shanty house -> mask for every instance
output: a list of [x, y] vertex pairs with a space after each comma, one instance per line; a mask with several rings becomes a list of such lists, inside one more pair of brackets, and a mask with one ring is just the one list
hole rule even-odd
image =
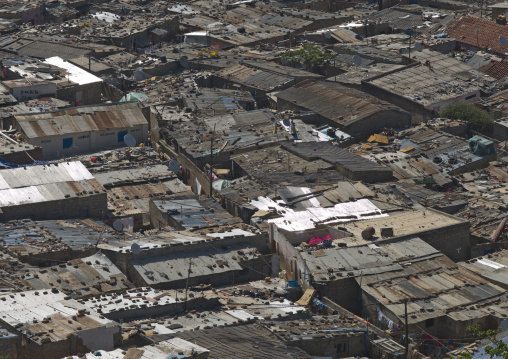
[[124, 137], [128, 134], [132, 135], [138, 144], [146, 141], [148, 134], [148, 123], [137, 103], [118, 103], [93, 106], [85, 106], [52, 112], [15, 115], [6, 120], [7, 126], [11, 125], [19, 130], [28, 143], [41, 147], [43, 152], [43, 159], [47, 160], [61, 158], [68, 156], [110, 149], [125, 146]]
[[464, 268], [458, 266], [449, 258], [418, 237], [414, 237], [400, 240], [371, 241], [357, 247], [350, 241], [344, 245], [348, 238], [341, 238], [340, 231], [333, 232], [331, 245], [315, 245], [317, 239], [323, 239], [316, 230], [316, 236], [296, 247], [290, 242], [278, 241], [277, 246], [278, 251], [284, 258], [291, 253], [285, 266], [290, 278], [295, 274], [302, 284], [312, 285], [320, 296], [326, 297], [356, 314], [366, 318], [372, 318], [374, 324], [383, 329], [393, 329], [404, 325], [404, 307], [407, 300], [408, 323], [411, 334], [422, 330], [432, 335], [443, 338], [459, 338], [467, 335], [467, 327], [478, 323], [483, 328], [498, 328], [508, 312], [503, 304], [506, 300], [506, 291]]
[[37, 220], [88, 217], [100, 217], [107, 212], [107, 197], [106, 190], [90, 173], [81, 162], [69, 162], [56, 164], [33, 166], [2, 170], [0, 176], [0, 222], [15, 219], [32, 218]]
[[312, 111], [318, 115], [317, 124], [339, 125], [339, 129], [353, 136], [366, 135], [385, 128], [408, 128], [411, 124], [411, 114], [363, 92], [327, 82], [304, 81], [275, 95], [277, 99], [277, 107], [278, 111], [292, 110]]

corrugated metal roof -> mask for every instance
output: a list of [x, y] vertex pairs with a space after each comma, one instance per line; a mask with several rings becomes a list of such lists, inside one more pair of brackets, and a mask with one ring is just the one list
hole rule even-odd
[[[242, 266], [238, 263], [244, 255], [251, 259], [252, 259], [256, 252], [256, 248], [246, 243], [236, 245], [230, 245], [227, 251], [218, 252], [218, 248], [210, 246], [209, 249], [199, 250], [192, 250], [192, 247], [186, 252], [173, 253], [160, 256], [152, 256], [141, 259], [132, 259], [131, 264], [138, 273], [148, 285], [167, 283], [184, 280], [187, 276], [187, 270], [190, 259], [192, 262], [189, 278], [203, 278], [217, 274], [242, 270]], [[243, 255], [239, 255], [237, 251], [241, 251]]]
[[[507, 313], [506, 309], [491, 304], [494, 297], [505, 301], [506, 291], [488, 282], [471, 272], [461, 267], [457, 267], [455, 263], [446, 256], [438, 254], [432, 258], [426, 257], [404, 259], [403, 269], [393, 272], [376, 273], [375, 275], [362, 275], [362, 290], [374, 298], [375, 302], [381, 304], [401, 319], [404, 315], [404, 308], [403, 301], [409, 298], [408, 310], [410, 322], [415, 322], [448, 314], [456, 320], [491, 315], [489, 311], [493, 310], [501, 316]], [[472, 306], [480, 303], [489, 303], [488, 308], [482, 305], [470, 311], [465, 310], [463, 306]]]
[[69, 162], [56, 165], [35, 166], [4, 170], [0, 171], [0, 207], [4, 207], [32, 203], [59, 200], [71, 197], [76, 197], [87, 194], [92, 195], [106, 190], [96, 181], [81, 162]]
[[300, 143], [296, 146], [293, 146], [284, 144], [281, 146], [290, 152], [295, 153], [299, 156], [307, 160], [320, 159], [332, 164], [337, 164], [353, 172], [371, 171], [376, 172], [392, 172], [389, 168], [380, 165], [355, 154], [345, 150], [328, 142], [312, 142], [308, 143]]
[[122, 128], [129, 128], [135, 125], [148, 124], [137, 103], [119, 103], [119, 104], [87, 106], [51, 112], [32, 114], [23, 114], [14, 116], [22, 130], [28, 138], [34, 138], [92, 131], [101, 131], [109, 129]]
[[[55, 54], [66, 60], [77, 57], [90, 54], [91, 50], [71, 46], [67, 44], [50, 42], [27, 40], [29, 39], [20, 39], [17, 51], [18, 55], [40, 58], [49, 58], [55, 56]], [[18, 44], [10, 44], [7, 48], [8, 49]], [[20, 42], [24, 40], [24, 44]]]
[[332, 83], [321, 82], [304, 81], [290, 88], [280, 92], [275, 97], [287, 101], [292, 102], [299, 107], [315, 112], [328, 119], [332, 119], [343, 126], [347, 126], [379, 112], [391, 110], [400, 110], [399, 108], [363, 92]]
[[261, 70], [238, 64], [226, 68], [216, 73], [215, 76], [250, 87], [259, 89], [265, 91], [270, 91], [278, 89], [290, 84], [294, 79], [291, 77], [284, 76]]
[[0, 171], [0, 190], [34, 186], [72, 181], [80, 181], [92, 179], [94, 178], [85, 166], [80, 162], [64, 162], [52, 165], [36, 166], [25, 167], [5, 170]]
[[255, 326], [251, 325], [246, 326], [226, 327], [220, 327], [195, 331], [176, 333], [176, 336], [193, 342], [210, 350], [210, 358], [221, 358], [226, 359], [249, 358], [267, 359], [280, 358], [312, 358], [308, 354], [298, 348], [284, 345], [270, 339], [261, 332], [256, 330]]

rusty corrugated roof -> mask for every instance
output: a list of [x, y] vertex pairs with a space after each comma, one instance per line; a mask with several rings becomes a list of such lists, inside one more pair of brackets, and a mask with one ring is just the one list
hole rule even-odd
[[148, 124], [137, 103], [118, 103], [116, 104], [100, 105], [79, 107], [61, 111], [43, 113], [15, 115], [15, 118], [23, 131], [28, 138], [33, 138], [85, 132], [96, 131], [119, 128], [128, 128], [135, 125]]

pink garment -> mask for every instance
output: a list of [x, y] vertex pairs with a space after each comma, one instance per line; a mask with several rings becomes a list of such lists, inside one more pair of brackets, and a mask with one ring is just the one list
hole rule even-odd
[[332, 240], [332, 239], [331, 235], [328, 235], [324, 237], [314, 237], [307, 243], [311, 246], [314, 246], [318, 244], [323, 242], [325, 240]]

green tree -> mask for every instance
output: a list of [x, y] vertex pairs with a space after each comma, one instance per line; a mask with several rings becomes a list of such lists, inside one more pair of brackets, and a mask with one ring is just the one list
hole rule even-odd
[[[508, 345], [503, 342], [502, 339], [497, 339], [497, 334], [501, 332], [501, 328], [496, 330], [492, 330], [482, 331], [478, 324], [467, 328], [468, 332], [481, 339], [488, 339], [492, 343], [485, 347], [485, 353], [489, 355], [491, 359], [495, 357], [503, 358], [508, 359]], [[471, 353], [464, 351], [454, 359], [472, 359], [473, 355]]]
[[295, 50], [288, 50], [280, 54], [281, 58], [292, 64], [300, 64], [305, 65], [307, 70], [310, 71], [317, 66], [322, 66], [328, 63], [336, 57], [336, 55], [331, 53], [326, 53], [322, 51], [318, 46], [310, 44], [304, 44], [301, 49]]
[[470, 127], [478, 129], [485, 129], [492, 126], [494, 122], [493, 118], [485, 111], [471, 104], [462, 102], [453, 102], [444, 106], [439, 115], [444, 118], [455, 120], [461, 120], [466, 122]]

